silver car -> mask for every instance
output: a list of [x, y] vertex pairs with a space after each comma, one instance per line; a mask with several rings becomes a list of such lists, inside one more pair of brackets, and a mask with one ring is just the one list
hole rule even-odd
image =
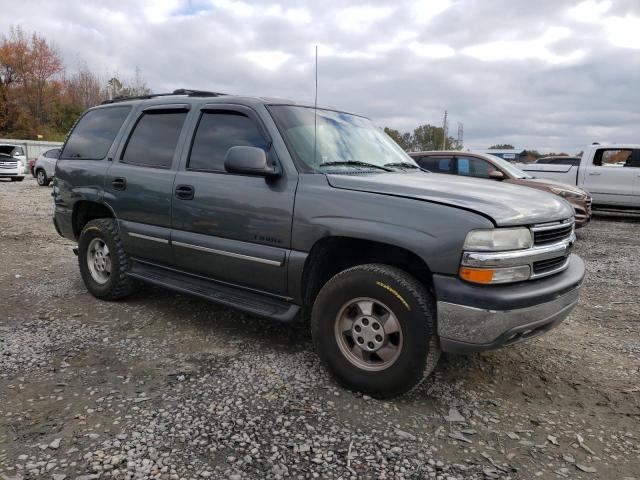
[[59, 147], [42, 152], [36, 161], [36, 162], [33, 168], [33, 174], [37, 181], [38, 185], [43, 186], [48, 186], [54, 177], [56, 163], [61, 151]]

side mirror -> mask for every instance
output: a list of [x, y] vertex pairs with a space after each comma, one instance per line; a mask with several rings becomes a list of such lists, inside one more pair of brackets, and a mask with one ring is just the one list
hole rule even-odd
[[280, 170], [268, 165], [265, 150], [256, 147], [246, 146], [235, 146], [228, 149], [225, 155], [224, 162], [224, 167], [227, 172], [232, 173], [261, 176], [270, 177], [275, 177], [280, 175]]
[[489, 173], [489, 178], [491, 179], [500, 181], [505, 180], [505, 176], [504, 173], [498, 170], [491, 170]]

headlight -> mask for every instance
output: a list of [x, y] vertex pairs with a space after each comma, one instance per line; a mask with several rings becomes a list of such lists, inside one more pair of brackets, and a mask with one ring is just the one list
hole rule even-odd
[[566, 189], [559, 187], [550, 187], [550, 191], [564, 198], [571, 199], [585, 199], [587, 195], [579, 191]]
[[533, 244], [533, 239], [529, 228], [520, 227], [518, 228], [504, 228], [481, 230], [472, 230], [467, 235], [463, 247], [465, 251], [496, 251], [517, 250], [531, 248]]

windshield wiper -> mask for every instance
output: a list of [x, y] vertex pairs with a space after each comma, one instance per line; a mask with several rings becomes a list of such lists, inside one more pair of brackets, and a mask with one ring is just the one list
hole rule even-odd
[[365, 167], [374, 168], [389, 172], [394, 171], [391, 169], [385, 167], [387, 166], [382, 166], [365, 162], [359, 161], [349, 160], [351, 161], [337, 161], [325, 162], [319, 165], [322, 167], [327, 166], [347, 166], [351, 165]]
[[409, 162], [395, 162], [393, 163], [388, 163], [383, 166], [388, 167], [395, 167], [404, 168], [415, 169], [419, 169], [421, 168], [414, 164]]

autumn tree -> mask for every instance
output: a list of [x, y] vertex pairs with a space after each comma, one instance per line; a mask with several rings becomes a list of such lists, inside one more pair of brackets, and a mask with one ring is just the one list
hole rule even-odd
[[490, 150], [510, 150], [514, 149], [514, 146], [510, 144], [497, 144], [489, 147]]

